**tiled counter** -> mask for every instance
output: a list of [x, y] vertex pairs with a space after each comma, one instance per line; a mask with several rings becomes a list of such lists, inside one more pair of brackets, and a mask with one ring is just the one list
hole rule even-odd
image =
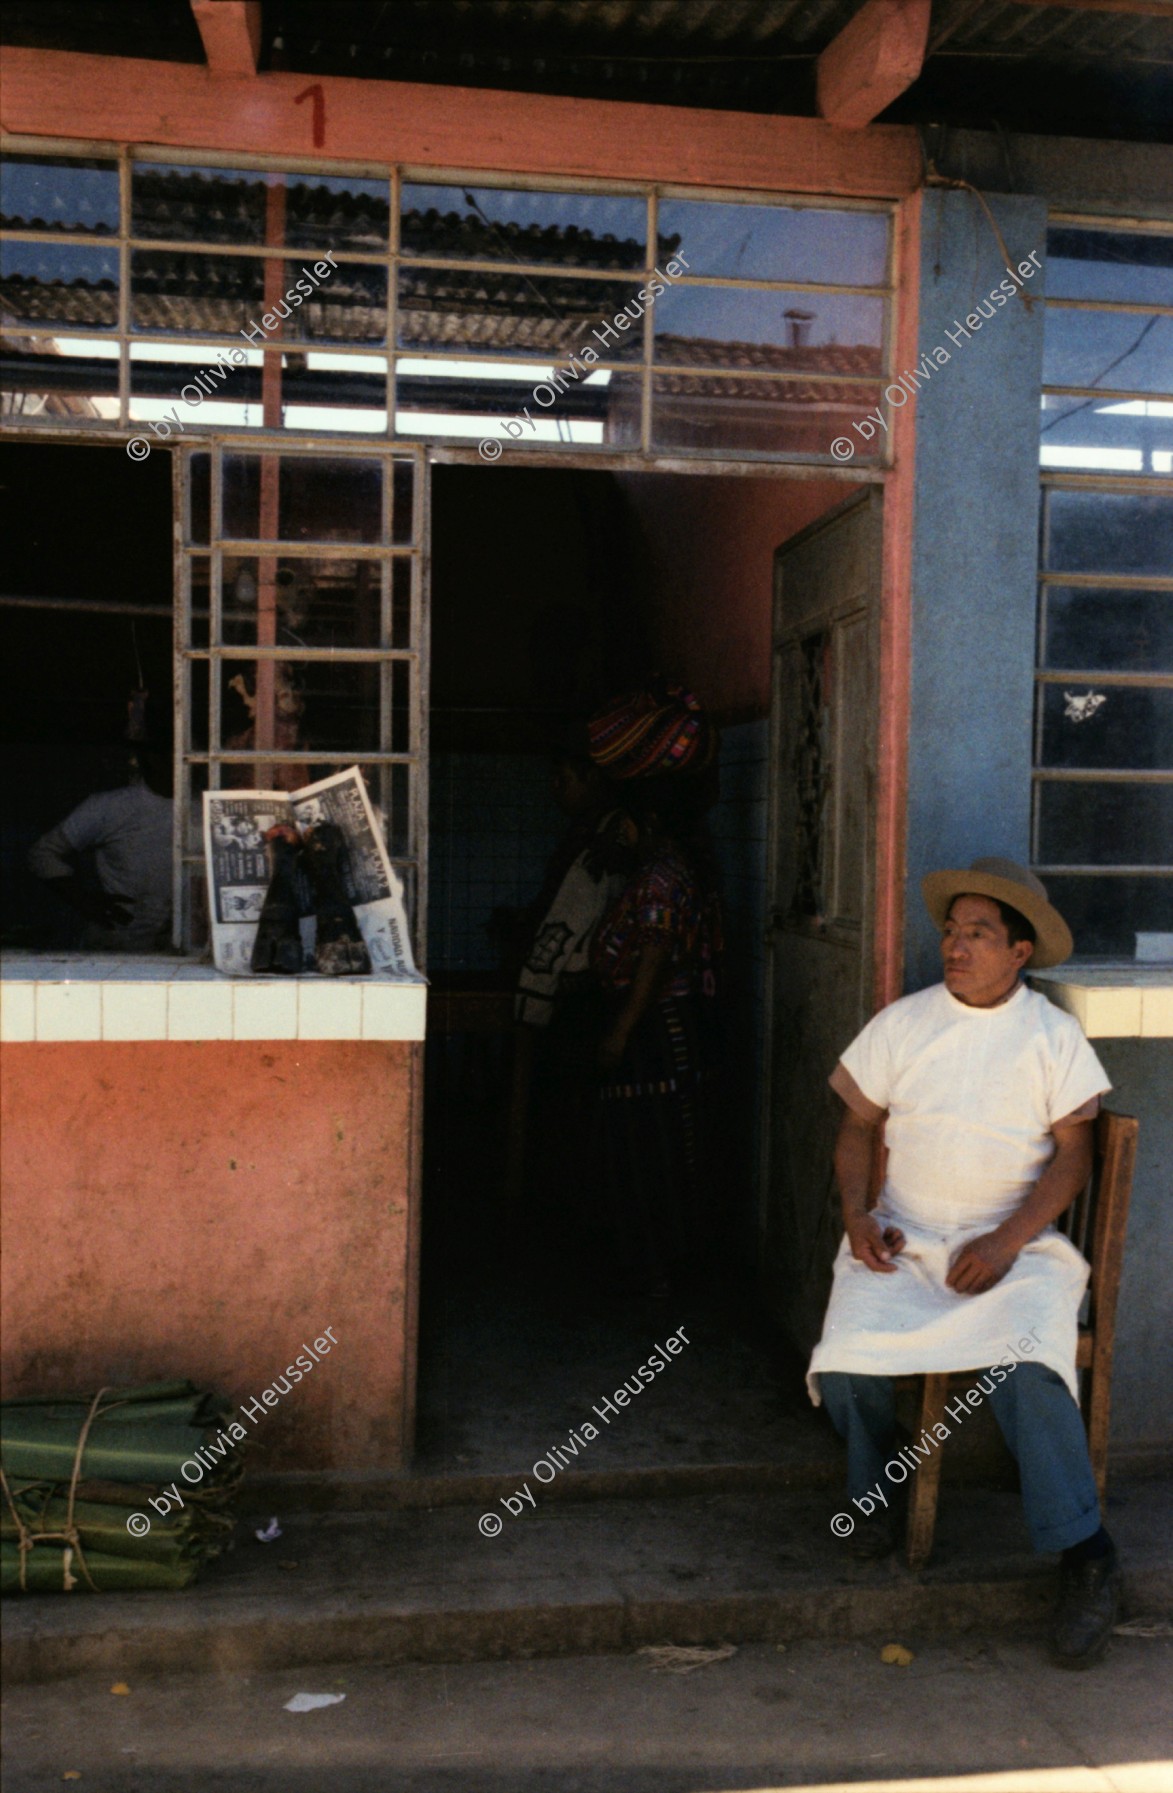
[[11, 1042], [113, 1041], [348, 1040], [417, 1041], [425, 1037], [426, 983], [422, 978], [225, 977], [208, 964], [155, 955], [133, 957], [10, 953], [0, 958], [0, 1040]]
[[1030, 981], [1059, 1006], [1076, 1015], [1088, 1038], [1173, 1038], [1173, 964], [1089, 963], [1067, 963], [1054, 969], [1031, 974]]

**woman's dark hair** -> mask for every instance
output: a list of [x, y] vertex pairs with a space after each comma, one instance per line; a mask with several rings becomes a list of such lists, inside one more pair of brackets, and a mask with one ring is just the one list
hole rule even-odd
[[717, 887], [718, 877], [716, 856], [706, 818], [715, 796], [713, 782], [707, 775], [692, 776], [682, 773], [670, 773], [659, 776], [618, 781], [613, 786], [618, 804], [642, 829], [652, 817], [676, 843], [691, 863], [703, 889], [709, 892]]

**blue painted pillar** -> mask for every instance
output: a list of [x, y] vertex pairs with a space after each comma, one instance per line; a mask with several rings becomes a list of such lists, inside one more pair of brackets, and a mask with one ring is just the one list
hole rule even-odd
[[[918, 886], [923, 872], [994, 853], [1028, 861], [1038, 518], [1038, 443], [1044, 307], [1000, 292], [1001, 304], [989, 297], [1006, 276], [1006, 259], [974, 194], [930, 188], [924, 197], [919, 348], [928, 376], [918, 394], [912, 593], [905, 988], [914, 990], [939, 979], [937, 935], [924, 910]], [[1015, 269], [1032, 254], [1045, 266], [1046, 206], [1039, 198], [987, 195]], [[1041, 300], [1044, 276], [1036, 271], [1022, 289]], [[965, 333], [970, 316], [979, 326]]]

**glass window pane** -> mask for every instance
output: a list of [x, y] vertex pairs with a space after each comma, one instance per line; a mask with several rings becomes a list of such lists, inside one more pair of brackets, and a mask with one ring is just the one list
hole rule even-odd
[[263, 562], [264, 574], [273, 578], [270, 590], [266, 593], [259, 559], [225, 555], [223, 562], [223, 640], [234, 647], [258, 644], [258, 611], [267, 601], [276, 614], [267, 632], [267, 644], [312, 647], [381, 647], [381, 562], [374, 560], [286, 557]]
[[0, 244], [0, 293], [6, 326], [23, 322], [34, 324], [45, 322], [73, 326], [80, 331], [113, 328], [117, 326], [119, 278], [117, 249], [113, 246], [93, 247], [45, 239], [41, 242]]
[[1101, 390], [1173, 393], [1173, 318], [1166, 316], [1074, 310], [1048, 305], [1045, 318], [1043, 383], [1048, 386], [1095, 387]]
[[211, 455], [199, 452], [188, 459], [189, 521], [188, 541], [206, 545], [210, 540], [211, 512]]
[[880, 387], [753, 378], [706, 376], [659, 372], [653, 377], [653, 445], [713, 454], [735, 450], [747, 453], [831, 459], [831, 443], [841, 439], [855, 445], [854, 463], [868, 464], [880, 459], [883, 441], [874, 436], [870, 443], [850, 433], [853, 421], [864, 417], [880, 403]]
[[1131, 865], [1173, 865], [1173, 783], [1147, 785], [1074, 781], [1042, 781], [1035, 787], [1038, 806], [1038, 856], [1042, 864]]
[[643, 198], [406, 183], [402, 190], [400, 244], [403, 255], [443, 260], [496, 260], [551, 265], [642, 270], [645, 266], [647, 208]]
[[390, 564], [391, 594], [391, 647], [398, 649], [409, 649], [411, 645], [412, 597], [412, 562], [404, 557], [395, 557]]
[[658, 362], [796, 371], [803, 370], [839, 376], [877, 376], [881, 371], [884, 301], [872, 298], [821, 294], [798, 294], [716, 287], [691, 286], [672, 290], [659, 299], [655, 308], [655, 355]]
[[1173, 233], [1131, 233], [1124, 231], [1061, 227], [1048, 232], [1046, 274], [1048, 296], [1173, 305]]
[[1057, 876], [1049, 873], [1046, 880], [1049, 897], [1071, 926], [1078, 956], [1135, 956], [1137, 932], [1165, 932], [1173, 930], [1173, 878], [1158, 876]]
[[1040, 445], [1040, 465], [1044, 467], [1127, 474], [1173, 475], [1173, 401], [1130, 399], [1084, 399], [1045, 393], [1041, 400], [1043, 416]]
[[278, 534], [282, 539], [374, 543], [380, 540], [382, 528], [382, 463], [377, 460], [304, 455], [283, 457], [280, 466]]
[[386, 246], [389, 215], [389, 190], [386, 182], [346, 176], [304, 175], [292, 172], [180, 167], [165, 164], [135, 163], [132, 174], [132, 235], [144, 239], [325, 249], [369, 247], [376, 249]]
[[658, 208], [660, 255], [682, 251], [691, 275], [709, 274], [727, 277], [825, 284], [882, 285], [886, 279], [888, 220], [884, 214], [758, 205], [663, 199]]
[[1098, 768], [1128, 770], [1173, 770], [1173, 690], [1075, 684], [1071, 686], [1044, 685], [1039, 688], [1042, 707], [1042, 765], [1059, 768]]
[[1173, 592], [1049, 585], [1045, 590], [1046, 630], [1043, 666], [1057, 669], [1173, 672]]
[[397, 459], [392, 462], [392, 506], [391, 539], [396, 545], [411, 543], [414, 538], [414, 483], [415, 463], [409, 460]]
[[[250, 662], [243, 659], [221, 664], [222, 745], [232, 752], [267, 748], [293, 756], [309, 767], [315, 751], [352, 753], [357, 760], [365, 752], [380, 752], [379, 709], [380, 665], [337, 662]], [[297, 783], [310, 782], [308, 770]]]
[[1173, 499], [1164, 496], [1052, 489], [1047, 495], [1048, 522], [1045, 565], [1050, 571], [1161, 575], [1173, 570]]
[[[304, 295], [304, 287], [313, 283], [302, 272], [302, 264], [287, 262], [285, 269], [286, 292], [272, 295], [277, 306], [288, 302], [292, 316], [284, 322], [284, 337], [315, 342], [382, 344], [386, 341], [387, 269], [382, 266], [339, 260], [336, 272], [326, 272], [311, 295]], [[309, 269], [312, 277], [324, 266], [330, 265], [315, 261]], [[266, 314], [281, 322], [280, 310], [272, 309]]]
[[206, 554], [197, 554], [189, 557], [189, 575], [191, 616], [189, 646], [206, 649], [210, 644], [210, 560]]
[[[588, 375], [554, 395], [557, 402], [539, 408], [534, 399], [535, 382], [553, 370], [550, 364], [524, 367], [478, 360], [436, 360], [412, 357], [397, 362], [396, 432], [501, 444], [501, 452], [537, 445], [548, 447], [558, 445], [631, 447], [640, 444], [641, 375], [593, 367]], [[498, 458], [495, 452], [481, 450], [486, 461]]]
[[[131, 327], [139, 331], [236, 336], [259, 320], [263, 310], [265, 260], [255, 257], [135, 250], [131, 258], [132, 284]], [[246, 346], [237, 340], [234, 346], [242, 349]], [[209, 363], [215, 363], [214, 353], [208, 356]]]
[[82, 425], [117, 422], [120, 414], [118, 390], [118, 345], [108, 340], [79, 337], [27, 337], [5, 332], [0, 347], [0, 414], [6, 422], [53, 421]]
[[6, 154], [0, 161], [0, 226], [7, 229], [87, 232], [94, 235], [117, 233], [119, 218], [119, 187], [117, 165], [110, 161], [72, 157], [45, 159], [30, 155]]
[[[541, 363], [548, 358], [563, 364], [571, 353], [589, 348], [599, 358], [611, 361], [639, 358], [643, 347], [638, 282], [527, 276], [510, 271], [489, 275], [407, 265], [401, 269], [399, 284], [398, 344], [401, 349], [522, 355], [536, 361], [532, 382], [548, 377]], [[612, 322], [617, 315], [624, 316], [623, 327]]]
[[389, 182], [348, 176], [308, 175], [296, 178], [291, 175], [286, 204], [286, 243], [291, 247], [322, 250], [381, 250], [387, 247], [390, 215]]

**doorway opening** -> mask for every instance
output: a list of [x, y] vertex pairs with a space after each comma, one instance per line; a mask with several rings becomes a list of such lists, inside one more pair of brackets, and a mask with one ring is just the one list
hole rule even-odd
[[30, 846], [94, 793], [125, 786], [131, 774], [135, 735], [171, 734], [173, 655], [171, 456], [162, 453], [136, 463], [118, 446], [9, 442], [0, 447], [0, 489], [5, 515], [6, 556], [0, 606], [0, 781], [5, 794], [3, 809], [0, 944], [10, 948], [71, 950], [82, 946], [84, 914], [57, 895], [54, 884], [34, 877], [26, 861]]
[[[823, 1452], [826, 1439], [802, 1389], [802, 1364], [759, 1289], [765, 1223], [761, 1155], [765, 1087], [767, 834], [774, 550], [843, 502], [843, 484], [827, 480], [496, 466], [433, 468], [429, 875], [429, 977], [417, 1472], [491, 1473], [524, 1468], [585, 1418], [596, 1421], [590, 1468], [668, 1468], [705, 1462], [792, 1461], [796, 1451]], [[565, 1202], [542, 1169], [540, 1041], [531, 1063], [513, 1020], [510, 932], [539, 891], [566, 824], [551, 795], [552, 746], [562, 727], [658, 672], [693, 691], [720, 729], [719, 792], [707, 818], [724, 913], [717, 1172], [708, 1191], [713, 1244], [701, 1277], [665, 1301], [625, 1294], [609, 1263], [605, 1233], [589, 1225], [590, 1187]], [[637, 1413], [600, 1426], [591, 1409], [630, 1379], [657, 1343], [681, 1326], [690, 1342]]]

